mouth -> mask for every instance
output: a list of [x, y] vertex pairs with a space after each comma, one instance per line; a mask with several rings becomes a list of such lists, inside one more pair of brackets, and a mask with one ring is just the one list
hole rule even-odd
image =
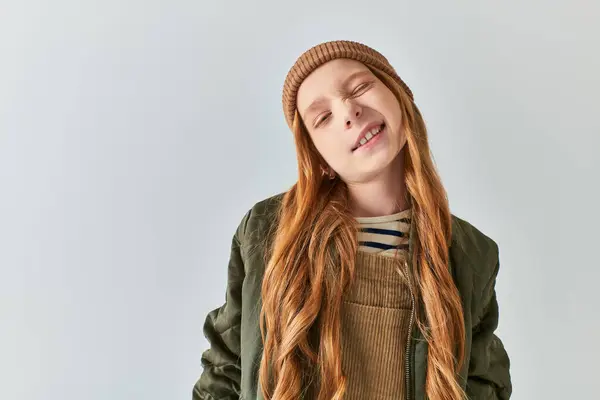
[[353, 152], [368, 144], [369, 143], [375, 138], [382, 133], [386, 126], [385, 122], [369, 130], [366, 134], [362, 136], [351, 150]]

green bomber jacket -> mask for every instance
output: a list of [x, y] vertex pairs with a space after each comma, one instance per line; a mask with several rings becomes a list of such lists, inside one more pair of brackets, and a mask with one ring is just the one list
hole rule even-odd
[[[263, 261], [265, 236], [274, 223], [277, 210], [281, 203], [283, 192], [256, 203], [243, 217], [233, 236], [227, 272], [227, 281], [224, 303], [206, 315], [203, 328], [204, 334], [210, 345], [201, 355], [202, 372], [192, 389], [193, 400], [264, 400], [258, 385], [258, 371], [263, 350], [259, 324], [259, 315], [261, 307], [261, 285], [265, 266]], [[509, 357], [501, 340], [495, 333], [499, 320], [499, 309], [495, 287], [499, 266], [499, 249], [495, 242], [468, 222], [452, 214], [452, 239], [449, 249], [451, 273], [462, 299], [466, 332], [465, 362], [460, 372], [459, 381], [471, 400], [508, 400], [512, 392]], [[406, 375], [407, 385], [406, 400], [426, 400], [425, 385], [428, 345], [419, 329], [413, 324], [411, 328], [409, 345], [406, 352], [407, 370], [398, 372]], [[409, 242], [409, 266], [412, 253], [415, 225], [411, 223]], [[421, 302], [414, 307], [424, 307]]]

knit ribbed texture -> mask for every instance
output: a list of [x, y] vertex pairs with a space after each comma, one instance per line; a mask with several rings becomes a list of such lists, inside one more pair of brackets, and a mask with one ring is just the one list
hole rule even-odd
[[410, 89], [398, 75], [387, 59], [380, 53], [374, 49], [364, 44], [352, 41], [338, 40], [321, 43], [314, 46], [300, 55], [289, 71], [284, 82], [282, 99], [284, 114], [289, 127], [292, 128], [294, 115], [297, 106], [296, 104], [298, 88], [303, 81], [310, 73], [323, 64], [334, 59], [343, 58], [353, 59], [387, 74], [395, 80], [406, 91], [412, 100], [413, 95]]
[[[404, 354], [408, 334], [411, 309], [411, 295], [409, 287], [404, 277], [403, 263], [389, 256], [364, 252], [357, 253], [355, 281], [344, 295], [341, 317], [342, 327], [342, 369], [348, 380], [348, 385], [344, 400], [374, 399], [381, 400], [403, 399], [405, 387], [405, 371]], [[406, 258], [406, 252], [402, 250], [400, 261]]]

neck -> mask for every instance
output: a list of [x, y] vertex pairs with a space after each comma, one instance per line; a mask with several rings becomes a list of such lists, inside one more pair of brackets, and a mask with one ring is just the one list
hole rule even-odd
[[406, 194], [407, 193], [404, 175], [404, 151], [401, 151], [391, 164], [380, 173], [367, 181], [361, 182], [347, 182], [352, 212], [355, 217], [369, 217], [393, 214], [407, 209], [409, 205]]

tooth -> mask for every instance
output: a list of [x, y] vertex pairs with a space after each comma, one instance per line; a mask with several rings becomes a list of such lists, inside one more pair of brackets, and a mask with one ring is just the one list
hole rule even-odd
[[363, 137], [360, 141], [360, 144], [363, 145], [368, 141], [364, 138]]
[[368, 140], [370, 140], [373, 136], [374, 135], [370, 132], [364, 137]]

